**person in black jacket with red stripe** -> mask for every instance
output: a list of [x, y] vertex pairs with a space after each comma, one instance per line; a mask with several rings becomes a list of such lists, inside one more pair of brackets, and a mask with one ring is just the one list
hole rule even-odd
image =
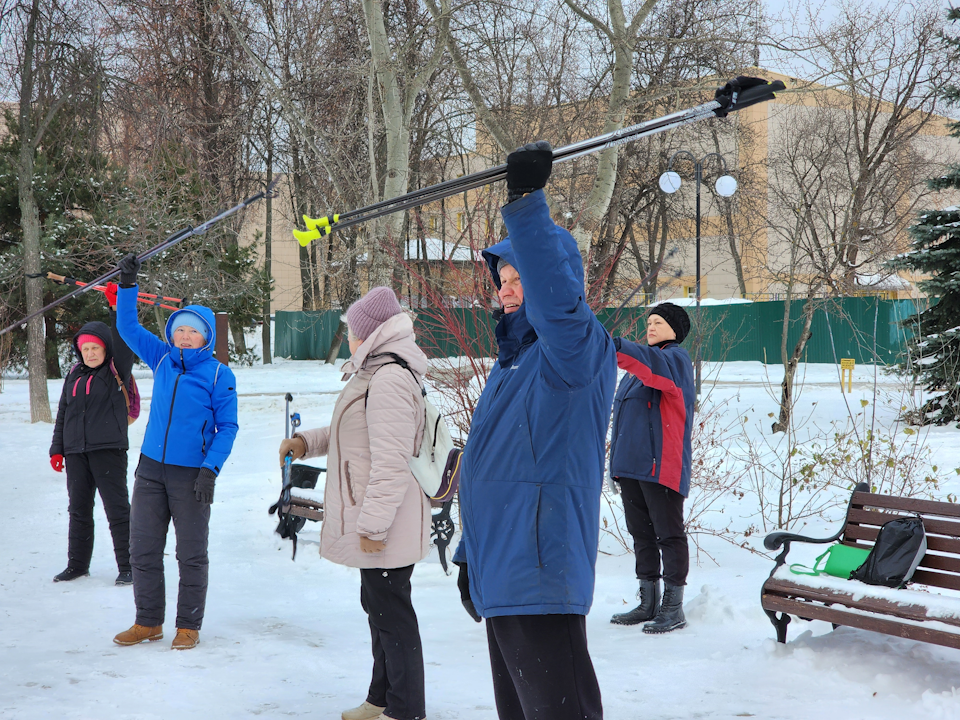
[[[648, 622], [642, 630], [646, 633], [660, 634], [682, 628], [686, 623], [682, 608], [683, 594], [689, 567], [689, 552], [684, 526], [683, 503], [689, 492], [692, 461], [692, 431], [695, 402], [693, 367], [688, 352], [679, 345], [690, 331], [690, 321], [685, 309], [666, 301], [652, 308], [647, 318], [646, 346], [620, 338], [614, 338], [619, 367], [628, 373], [621, 382], [615, 397], [610, 459], [610, 476], [620, 487], [627, 526], [634, 540], [637, 577], [640, 583], [640, 604], [630, 612], [613, 615], [611, 623], [626, 625]], [[661, 601], [658, 582], [663, 576], [664, 589]]]
[[110, 527], [119, 574], [114, 582], [118, 585], [132, 584], [129, 548], [129, 522], [130, 508], [127, 484], [128, 417], [127, 401], [119, 383], [127, 384], [134, 360], [133, 353], [118, 335], [113, 311], [113, 328], [97, 321], [86, 323], [73, 339], [72, 346], [79, 360], [65, 378], [49, 453], [51, 466], [60, 473], [66, 465], [69, 506], [68, 567], [53, 578], [55, 582], [68, 581], [88, 575], [94, 540], [93, 510], [96, 492], [99, 492]]

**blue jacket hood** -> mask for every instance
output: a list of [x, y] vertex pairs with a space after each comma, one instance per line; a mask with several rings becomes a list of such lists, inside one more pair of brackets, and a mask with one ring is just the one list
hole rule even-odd
[[[501, 258], [519, 270], [516, 257], [510, 236], [483, 251], [482, 254], [498, 290], [501, 286], [497, 265]], [[574, 238], [567, 232], [557, 233], [557, 239], [566, 264], [580, 286], [584, 284], [584, 272], [582, 258]], [[521, 275], [521, 284], [523, 279]]]
[[190, 305], [176, 311], [169, 317], [165, 327], [164, 335], [166, 340], [169, 345], [173, 346], [173, 341], [172, 336], [173, 332], [179, 325], [177, 321], [178, 316], [186, 312], [190, 312], [200, 317], [208, 327], [207, 343], [198, 350], [210, 349], [215, 347], [216, 334], [214, 313], [207, 307], [200, 305]]

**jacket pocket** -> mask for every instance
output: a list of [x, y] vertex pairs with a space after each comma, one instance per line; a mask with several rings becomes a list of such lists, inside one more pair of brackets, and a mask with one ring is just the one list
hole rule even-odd
[[207, 422], [205, 419], [200, 430], [201, 441], [202, 445], [201, 450], [202, 453], [205, 457], [206, 451], [205, 434], [205, 429]]
[[349, 466], [349, 461], [344, 461], [344, 477], [346, 482], [347, 492], [351, 506], [355, 506], [356, 502], [354, 494], [353, 487]]

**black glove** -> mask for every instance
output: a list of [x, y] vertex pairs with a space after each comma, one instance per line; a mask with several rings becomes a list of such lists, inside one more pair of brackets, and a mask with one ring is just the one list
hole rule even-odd
[[467, 564], [462, 562], [456, 562], [459, 568], [459, 572], [457, 584], [461, 594], [461, 600], [464, 607], [472, 619], [477, 623], [481, 622], [482, 618], [477, 612], [470, 595], [469, 588], [469, 578]]
[[195, 489], [197, 501], [208, 505], [213, 503], [214, 491], [216, 476], [209, 468], [201, 468], [195, 482]]
[[137, 284], [137, 277], [141, 264], [135, 254], [131, 253], [121, 259], [118, 265], [120, 272], [120, 287], [130, 287]]
[[[729, 81], [722, 87], [717, 89], [715, 93], [715, 100], [720, 103], [723, 112], [717, 115], [721, 117], [725, 116], [735, 102], [738, 108], [742, 105], [739, 101], [741, 95], [744, 91], [757, 86], [770, 84], [768, 81], [760, 78], [743, 76], [739, 76]], [[779, 89], [783, 89], [781, 82]]]
[[534, 143], [526, 144], [508, 155], [507, 160], [507, 172], [506, 176], [508, 192], [508, 204], [528, 193], [533, 192], [544, 187], [551, 173], [553, 158], [553, 152], [549, 142], [541, 140]]

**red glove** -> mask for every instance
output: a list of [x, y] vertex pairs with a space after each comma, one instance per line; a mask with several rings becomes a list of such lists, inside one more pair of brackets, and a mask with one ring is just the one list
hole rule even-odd
[[64, 465], [64, 458], [62, 454], [55, 454], [50, 457], [50, 463], [53, 469], [57, 472], [62, 472]]
[[118, 284], [111, 282], [106, 283], [104, 293], [110, 307], [115, 309], [117, 302], [117, 296]]

